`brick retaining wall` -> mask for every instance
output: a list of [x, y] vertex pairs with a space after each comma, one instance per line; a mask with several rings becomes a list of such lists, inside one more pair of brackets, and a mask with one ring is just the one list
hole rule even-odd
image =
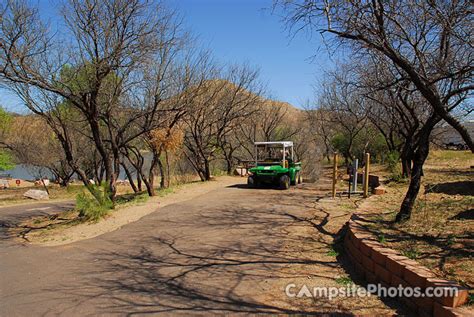
[[344, 248], [356, 272], [366, 279], [366, 281], [373, 284], [378, 283], [386, 287], [390, 286], [397, 287], [400, 285], [404, 286], [419, 287], [422, 289], [429, 287], [456, 287], [459, 291], [457, 296], [438, 298], [421, 297], [417, 298], [400, 298], [410, 310], [420, 316], [433, 316], [437, 317], [452, 316], [474, 316], [474, 313], [467, 308], [458, 308], [468, 301], [468, 290], [454, 282], [438, 278], [427, 268], [421, 265], [417, 262], [399, 254], [398, 252], [383, 245], [377, 241], [374, 237], [363, 225], [368, 221], [362, 216], [354, 213], [347, 225], [348, 229], [344, 241]]

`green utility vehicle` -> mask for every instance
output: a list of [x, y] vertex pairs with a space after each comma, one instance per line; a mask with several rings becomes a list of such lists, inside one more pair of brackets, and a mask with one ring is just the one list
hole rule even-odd
[[255, 142], [255, 166], [249, 169], [250, 175], [247, 182], [249, 187], [255, 188], [262, 184], [273, 184], [278, 185], [280, 189], [288, 189], [292, 185], [296, 185], [296, 183], [301, 183], [301, 163], [294, 161], [293, 141], [281, 141], [279, 142]]

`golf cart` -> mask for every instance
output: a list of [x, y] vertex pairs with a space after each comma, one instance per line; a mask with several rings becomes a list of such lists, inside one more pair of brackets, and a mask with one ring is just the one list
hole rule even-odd
[[254, 188], [258, 187], [261, 184], [278, 184], [280, 189], [288, 189], [292, 185], [296, 185], [296, 183], [301, 183], [301, 163], [294, 161], [293, 141], [280, 141], [278, 142], [255, 142], [255, 166], [249, 169], [250, 175], [247, 182], [249, 187]]

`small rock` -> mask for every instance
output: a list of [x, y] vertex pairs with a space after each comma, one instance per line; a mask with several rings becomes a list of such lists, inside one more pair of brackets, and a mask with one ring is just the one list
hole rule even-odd
[[382, 195], [386, 193], [386, 189], [383, 187], [379, 186], [379, 187], [374, 188], [373, 193], [375, 195]]
[[31, 189], [29, 190], [23, 194], [23, 196], [36, 200], [49, 200], [49, 196], [47, 192], [43, 190], [37, 190]]

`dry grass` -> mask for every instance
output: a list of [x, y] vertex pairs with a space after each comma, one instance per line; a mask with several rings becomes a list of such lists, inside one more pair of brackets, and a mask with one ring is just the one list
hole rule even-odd
[[[34, 201], [30, 199], [23, 196], [24, 193], [30, 189], [35, 189], [44, 190], [43, 186], [33, 186], [29, 187], [22, 187], [16, 188], [12, 187], [8, 189], [2, 190], [0, 192], [0, 206], [3, 206], [34, 202]], [[50, 200], [63, 200], [74, 199], [77, 194], [82, 190], [83, 186], [81, 185], [71, 185], [66, 188], [56, 185], [52, 185], [48, 187], [50, 194]]]
[[[372, 218], [375, 222], [368, 226], [380, 241], [427, 266], [440, 276], [455, 280], [472, 289], [474, 284], [474, 171], [471, 167], [474, 163], [474, 155], [467, 151], [432, 151], [424, 169], [423, 187], [420, 192], [414, 211], [410, 220], [401, 224], [394, 224], [393, 221], [403, 198], [407, 187], [407, 183], [392, 183], [386, 184], [388, 193], [382, 196], [375, 196], [361, 206], [372, 214]], [[382, 168], [378, 167], [379, 172], [383, 173]]]
[[[0, 206], [7, 206], [19, 204], [32, 203], [36, 201], [25, 197], [23, 195], [27, 190], [32, 189], [44, 190], [44, 187], [40, 186], [31, 186], [29, 187], [18, 187], [20, 188], [13, 187], [4, 190], [0, 190]], [[50, 200], [58, 201], [61, 200], [74, 200], [78, 194], [84, 190], [84, 185], [77, 183], [76, 184], [72, 184], [67, 187], [60, 187], [59, 185], [55, 184], [48, 186]], [[123, 195], [133, 193], [132, 188], [128, 185], [117, 185], [117, 191], [118, 195]]]

